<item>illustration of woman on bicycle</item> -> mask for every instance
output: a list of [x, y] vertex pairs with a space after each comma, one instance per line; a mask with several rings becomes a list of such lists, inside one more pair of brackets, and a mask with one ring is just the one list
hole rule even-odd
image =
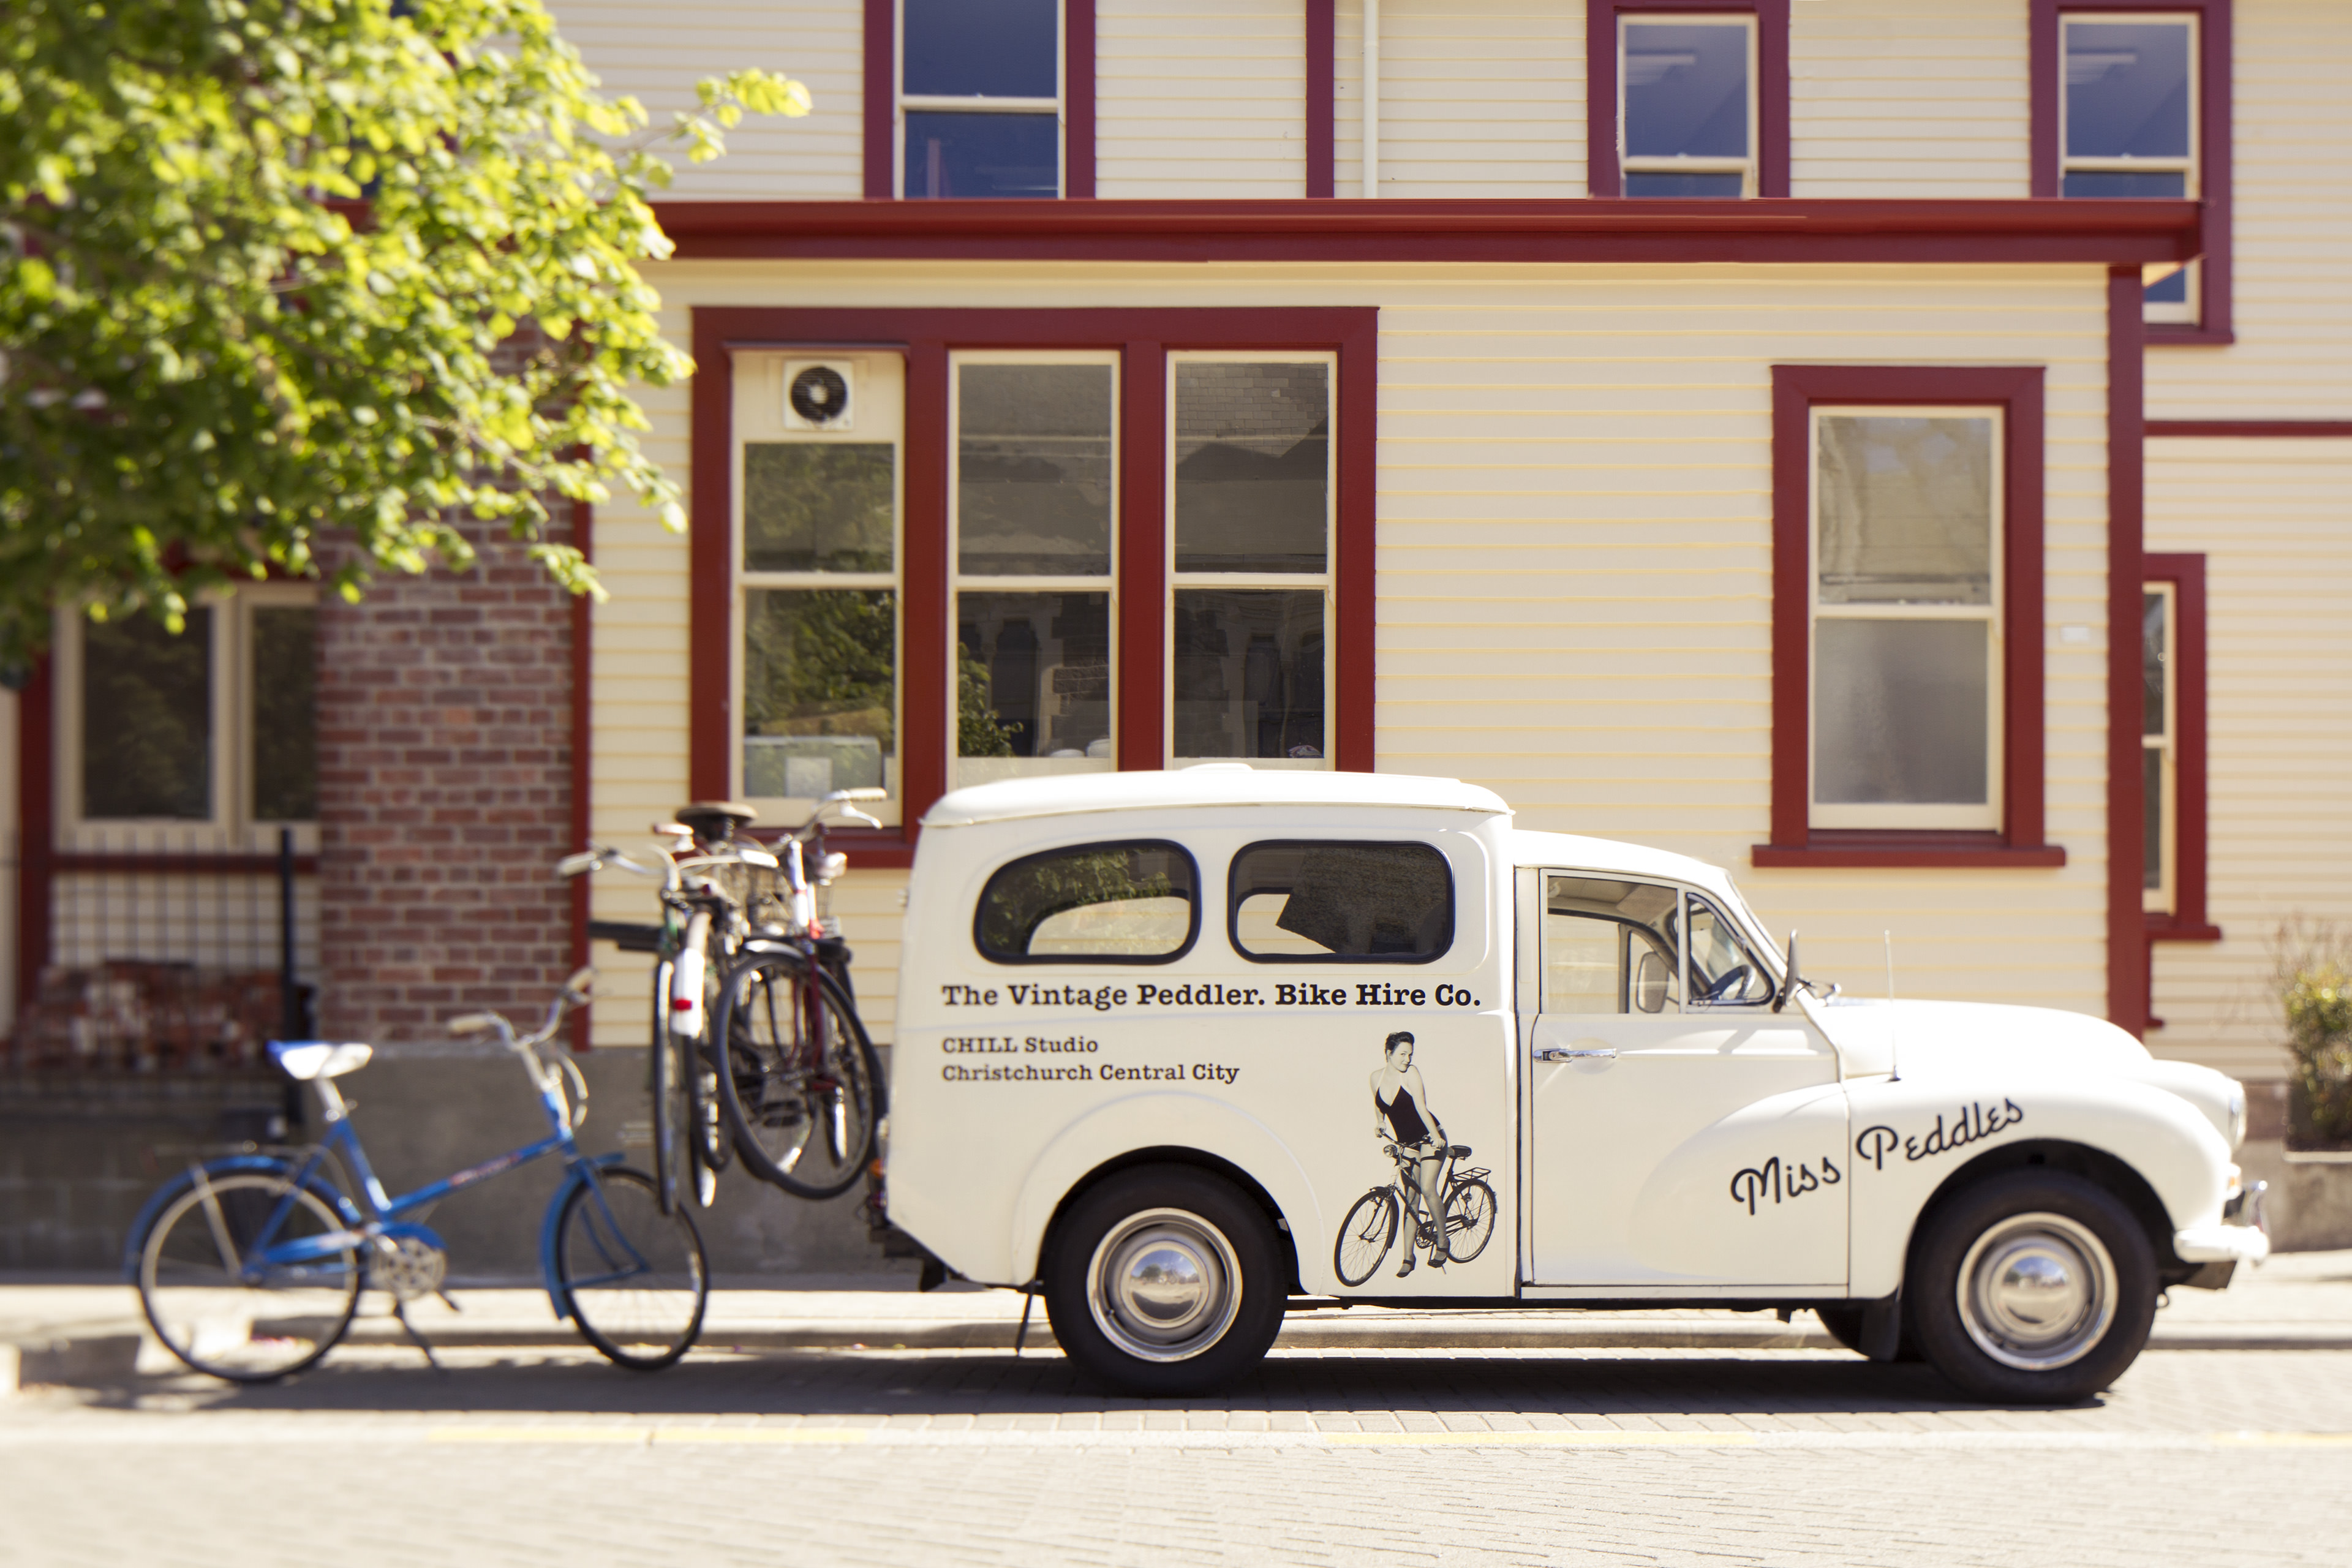
[[[1383, 1065], [1370, 1076], [1375, 1110], [1375, 1136], [1384, 1144], [1393, 1143], [1402, 1154], [1412, 1156], [1412, 1176], [1423, 1200], [1422, 1214], [1431, 1216], [1443, 1213], [1440, 1182], [1447, 1148], [1444, 1129], [1430, 1103], [1422, 1074], [1413, 1065], [1415, 1037], [1409, 1031], [1398, 1030], [1386, 1037]], [[1443, 1268], [1447, 1258], [1444, 1239], [1431, 1225], [1423, 1222], [1406, 1240], [1398, 1278], [1409, 1276], [1416, 1266], [1415, 1245], [1429, 1247], [1431, 1266]]]

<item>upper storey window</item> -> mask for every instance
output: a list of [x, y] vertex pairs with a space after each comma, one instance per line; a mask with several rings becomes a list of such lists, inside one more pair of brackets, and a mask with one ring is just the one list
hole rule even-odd
[[[2064, 78], [2061, 103], [2061, 193], [2067, 197], [2195, 198], [2200, 195], [2198, 157], [2198, 18], [2189, 15], [2136, 16], [2096, 13], [2063, 18]], [[2147, 320], [2171, 322], [2193, 321], [2195, 263], [2158, 263], [2147, 268]]]
[[1624, 195], [1630, 197], [1745, 197], [1758, 195], [1757, 32], [1755, 17], [1676, 15], [1670, 17], [1627, 16], [1619, 20], [1620, 140]]
[[1059, 0], [901, 0], [898, 101], [901, 146], [899, 195], [910, 198], [1052, 198], [1064, 194], [1063, 32]]

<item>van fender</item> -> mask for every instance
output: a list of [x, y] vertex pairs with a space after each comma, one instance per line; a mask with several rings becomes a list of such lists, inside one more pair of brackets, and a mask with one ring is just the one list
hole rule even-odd
[[572, 1190], [585, 1184], [588, 1168], [604, 1169], [619, 1166], [625, 1156], [619, 1151], [600, 1155], [577, 1159], [568, 1163], [565, 1175], [551, 1196], [543, 1215], [540, 1244], [540, 1254], [544, 1283], [558, 1321], [572, 1320], [574, 1313], [569, 1291], [562, 1287], [557, 1267], [558, 1228], [564, 1206]]
[[[2189, 1101], [2165, 1089], [2117, 1075], [2026, 1077], [2006, 1074], [1850, 1081], [1852, 1295], [1867, 1299], [1887, 1296], [1900, 1285], [1909, 1247], [1922, 1214], [1953, 1180], [1982, 1156], [2019, 1143], [2054, 1142], [2078, 1145], [2113, 1158], [2145, 1181], [2176, 1230], [2220, 1222], [2228, 1183], [2230, 1150], [2210, 1120]], [[2170, 1246], [2168, 1236], [2153, 1237], [2160, 1259]]]
[[[1108, 1102], [1074, 1121], [1044, 1148], [1021, 1184], [1007, 1237], [1010, 1281], [1025, 1282], [1037, 1279], [1044, 1239], [1065, 1200], [1088, 1174], [1119, 1157], [1143, 1148], [1191, 1149], [1223, 1161], [1253, 1178], [1269, 1194], [1294, 1237], [1324, 1234], [1323, 1215], [1307, 1173], [1289, 1146], [1261, 1121], [1221, 1100], [1183, 1091], [1146, 1091]], [[1307, 1249], [1300, 1249], [1301, 1275], [1311, 1276], [1315, 1266]]]

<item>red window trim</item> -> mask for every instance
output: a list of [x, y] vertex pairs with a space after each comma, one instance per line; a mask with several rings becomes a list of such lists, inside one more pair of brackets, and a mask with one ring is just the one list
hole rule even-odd
[[[1750, 849], [1754, 865], [1764, 867], [2045, 867], [2064, 865], [2065, 850], [2043, 842], [2043, 371], [2039, 366], [1958, 368], [1859, 365], [1777, 365], [1773, 366], [1773, 679], [1771, 842]], [[2003, 828], [1998, 833], [1907, 832], [1814, 828], [1811, 823], [1811, 474], [1810, 409], [1816, 404], [1993, 404], [2005, 409], [2004, 477]]]
[[1336, 196], [1336, 0], [1305, 0], [1305, 133], [1306, 164], [1304, 195], [1311, 200]]
[[[902, 589], [904, 671], [945, 670], [948, 658], [948, 356], [953, 349], [1116, 349], [1121, 355], [1119, 768], [1142, 771], [1164, 766], [1165, 361], [1170, 350], [1297, 350], [1337, 353], [1333, 763], [1343, 771], [1371, 771], [1374, 764], [1374, 519], [1378, 311], [1371, 309], [1227, 310], [828, 310], [697, 308], [692, 312], [690, 565], [695, 613], [689, 635], [689, 791], [697, 799], [720, 796], [731, 786], [734, 732], [730, 699], [733, 652], [732, 359], [738, 351], [889, 345], [907, 355]], [[858, 866], [909, 865], [921, 816], [947, 787], [949, 700], [944, 682], [901, 678], [901, 828], [834, 835]]]
[[[865, 0], [863, 42], [863, 195], [869, 200], [894, 200], [897, 169], [897, 0]], [[1095, 0], [1064, 0], [1064, 198], [1090, 199], [1096, 195], [1097, 29]]]
[[2100, 12], [2193, 14], [2200, 17], [2199, 73], [2201, 266], [2199, 323], [2150, 323], [2145, 340], [2150, 345], [2223, 345], [2234, 342], [2232, 317], [2231, 118], [2232, 0], [2032, 0], [2029, 17], [2031, 194], [2037, 198], [2057, 198], [2060, 191], [2059, 97], [2063, 62], [2059, 25], [2062, 15]]
[[1591, 197], [1613, 198], [1623, 196], [1618, 138], [1618, 23], [1622, 16], [1683, 12], [1753, 14], [1758, 23], [1758, 77], [1759, 194], [1763, 198], [1789, 197], [1790, 142], [1789, 0], [1591, 0], [1587, 6], [1588, 191]]
[[2215, 942], [2223, 932], [2209, 921], [2207, 911], [2208, 848], [2206, 558], [2202, 553], [2144, 553], [2143, 581], [2171, 584], [2175, 594], [2174, 642], [2169, 661], [2175, 689], [2176, 749], [2175, 891], [2173, 910], [2168, 913], [2143, 911], [2148, 941]]

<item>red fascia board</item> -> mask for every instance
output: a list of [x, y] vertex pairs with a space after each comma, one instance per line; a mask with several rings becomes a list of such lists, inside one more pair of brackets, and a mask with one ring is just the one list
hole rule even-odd
[[2201, 205], [2191, 201], [1430, 200], [1336, 199], [1257, 201], [660, 202], [655, 209], [680, 259], [860, 258], [1155, 261], [1746, 262], [2138, 263], [2194, 258], [2200, 244]]
[[2145, 436], [2150, 438], [2178, 437], [2352, 438], [2352, 421], [2237, 420], [2150, 420], [2145, 422]]

